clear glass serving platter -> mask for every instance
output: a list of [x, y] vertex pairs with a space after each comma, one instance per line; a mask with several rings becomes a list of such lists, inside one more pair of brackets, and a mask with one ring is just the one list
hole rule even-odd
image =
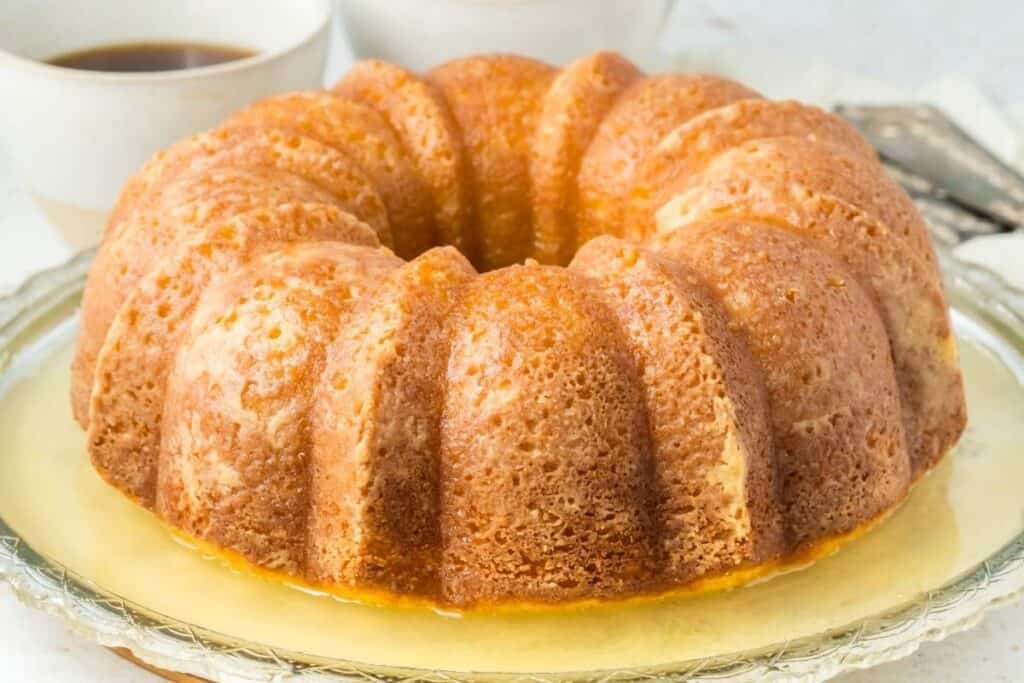
[[1017, 597], [1024, 589], [1024, 368], [1024, 296], [994, 274], [941, 254], [967, 381], [970, 426], [958, 449], [914, 489], [908, 501], [882, 526], [810, 568], [722, 594], [557, 615], [479, 616], [382, 609], [345, 603], [235, 572], [172, 540], [166, 530], [95, 480], [81, 450], [81, 438], [67, 413], [67, 353], [75, 332], [75, 314], [91, 255], [87, 252], [60, 268], [40, 274], [0, 304], [0, 574], [23, 602], [62, 617], [83, 635], [105, 646], [124, 647], [155, 666], [221, 681], [447, 681], [818, 680], [907, 655], [920, 645], [974, 625], [989, 608]]

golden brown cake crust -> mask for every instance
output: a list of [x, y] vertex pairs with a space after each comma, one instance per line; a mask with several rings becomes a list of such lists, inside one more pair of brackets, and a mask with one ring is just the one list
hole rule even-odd
[[[825, 142], [798, 137], [776, 137], [746, 142], [723, 152], [709, 164], [702, 175], [726, 174], [738, 184], [754, 178], [769, 178], [778, 183], [798, 184], [812, 191], [834, 196], [868, 213], [887, 226], [894, 236], [904, 243], [913, 255], [933, 269], [936, 259], [927, 227], [909, 196], [872, 160]], [[683, 179], [677, 186], [665, 189], [664, 196], [672, 196], [702, 183], [701, 176]], [[933, 278], [938, 283], [937, 271]]]
[[106, 480], [180, 530], [240, 561], [356, 599], [403, 600], [467, 607], [571, 602], [733, 586], [818, 556], [886, 515], [955, 442], [966, 423], [962, 381], [939, 274], [922, 218], [855, 130], [826, 112], [793, 102], [771, 102], [727, 79], [697, 74], [643, 75], [622, 56], [597, 52], [560, 70], [514, 55], [479, 55], [456, 60], [421, 75], [375, 60], [360, 63], [332, 90], [282, 94], [254, 104], [219, 127], [157, 154], [124, 188], [86, 286], [71, 396], [95, 466]]
[[684, 582], [780, 556], [783, 550], [783, 528], [776, 497], [775, 464], [767, 396], [760, 370], [743, 341], [730, 330], [728, 316], [694, 272], [681, 265], [607, 236], [590, 241], [574, 258], [570, 267], [596, 280], [604, 298], [614, 310], [642, 376], [650, 425], [657, 491], [656, 510], [663, 562], [662, 573], [669, 582]]
[[91, 401], [88, 437], [94, 467], [108, 480], [149, 507], [154, 504], [163, 402], [174, 351], [184, 338], [194, 306], [203, 292], [260, 252], [281, 243], [331, 240], [373, 247], [380, 246], [371, 228], [331, 204], [287, 204], [249, 212], [206, 229], [161, 260], [133, 289], [110, 326], [96, 364], [95, 380]]
[[182, 178], [166, 186], [147, 209], [131, 216], [106, 235], [100, 247], [88, 276], [83, 295], [81, 321], [72, 369], [72, 403], [75, 419], [85, 428], [89, 421], [89, 404], [95, 372], [95, 361], [104, 342], [110, 323], [138, 280], [166, 253], [173, 249], [177, 240], [186, 240], [206, 227], [232, 216], [253, 210], [290, 202], [341, 203], [326, 191], [300, 178], [276, 169], [253, 168], [246, 170], [227, 168], [212, 168]]
[[[139, 278], [178, 240], [186, 239], [223, 215], [244, 211], [253, 206], [274, 206], [284, 193], [274, 192], [279, 184], [289, 191], [284, 201], [319, 201], [335, 203], [372, 227], [386, 246], [392, 244], [385, 207], [371, 182], [346, 156], [311, 139], [283, 131], [234, 128], [202, 134], [176, 146], [179, 152], [163, 155], [160, 180], [151, 184], [150, 193], [139, 198], [135, 209], [104, 242], [94, 270], [105, 277], [88, 281], [83, 306], [99, 306], [101, 313], [82, 315], [95, 328], [85, 331], [88, 337], [100, 340], [80, 362], [83, 375], [90, 368], [110, 321]], [[236, 164], [252, 173], [263, 169], [280, 172], [251, 188], [243, 185], [239, 194], [232, 181], [236, 176], [230, 171]], [[79, 397], [79, 410], [85, 420], [88, 396]], [[302, 179], [320, 191], [300, 185]], [[224, 167], [224, 175], [213, 172]]]
[[931, 468], [955, 443], [966, 423], [963, 384], [945, 298], [933, 269], [909, 252], [908, 247], [881, 222], [842, 200], [772, 176], [746, 176], [746, 183], [736, 184], [728, 168], [725, 172], [704, 174], [699, 185], [666, 203], [658, 215], [658, 232], [670, 232], [712, 217], [733, 216], [762, 220], [813, 239], [818, 246], [839, 259], [864, 286], [880, 313], [888, 334], [900, 390], [907, 441], [916, 477]]
[[653, 494], [653, 469], [639, 373], [625, 347], [611, 311], [603, 305], [593, 284], [571, 271], [551, 267], [519, 266], [484, 274], [465, 288], [451, 321], [454, 330], [448, 363], [440, 455], [444, 598], [460, 605], [514, 599], [545, 601], [630, 594], [649, 582], [656, 562], [650, 509], [644, 504]]
[[186, 139], [158, 154], [138, 173], [130, 179], [112, 214], [107, 230], [117, 232], [124, 221], [134, 212], [159, 199], [164, 187], [178, 178], [214, 167], [232, 167], [245, 169], [276, 168], [302, 178], [327, 191], [344, 207], [375, 229], [384, 245], [392, 245], [386, 209], [374, 185], [361, 169], [348, 157], [310, 138], [284, 130], [236, 127], [216, 129]]
[[333, 242], [292, 244], [258, 257], [209, 290], [198, 305], [167, 385], [156, 505], [159, 514], [188, 533], [231, 548], [261, 566], [297, 574], [305, 572], [306, 530], [309, 495], [307, 465], [311, 442], [308, 415], [314, 388], [323, 368], [325, 350], [352, 303], [372, 291], [372, 286], [401, 262], [387, 251]]
[[743, 337], [763, 371], [771, 407], [777, 470], [781, 483], [781, 505], [791, 547], [800, 548], [820, 538], [848, 532], [903, 500], [911, 481], [910, 459], [905, 447], [899, 398], [886, 334], [875, 307], [852, 275], [839, 263], [805, 239], [765, 223], [741, 219], [717, 219], [659, 235], [651, 246], [669, 257], [689, 265], [711, 283], [733, 326]]
[[473, 261], [483, 269], [493, 269], [520, 262], [530, 254], [532, 233], [529, 207], [523, 200], [530, 195], [529, 143], [542, 99], [554, 75], [554, 69], [546, 64], [520, 57], [496, 55], [470, 57], [451, 61], [430, 70], [426, 76], [447, 100], [462, 139], [472, 175], [471, 185], [475, 195], [475, 227], [479, 252]]
[[431, 191], [438, 244], [454, 245], [462, 254], [473, 255], [477, 251], [470, 229], [473, 213], [471, 191], [468, 181], [470, 171], [457, 125], [442, 95], [427, 81], [401, 67], [377, 60], [365, 60], [357, 63], [333, 89], [335, 93], [375, 108], [392, 126], [403, 143], [424, 184]]
[[325, 91], [304, 91], [276, 96], [254, 103], [226, 121], [220, 128], [249, 127], [287, 130], [314, 139], [352, 158], [373, 184], [385, 205], [389, 224], [402, 226], [400, 233], [393, 235], [395, 252], [402, 258], [412, 258], [432, 246], [434, 239], [433, 205], [429, 191], [412, 165], [400, 140], [384, 118], [372, 108]]
[[638, 167], [628, 201], [626, 235], [631, 239], [642, 239], [652, 232], [655, 211], [675, 194], [675, 190], [699, 173], [722, 152], [748, 141], [777, 137], [802, 137], [831, 144], [871, 160], [877, 159], [874, 149], [844, 120], [819, 108], [792, 101], [776, 101], [761, 99], [749, 99], [712, 109], [689, 120], [664, 137]]
[[600, 52], [579, 59], [561, 69], [543, 99], [531, 145], [530, 166], [533, 231], [532, 257], [544, 264], [563, 265], [568, 263], [574, 250], [577, 212], [576, 181], [583, 155], [603, 119], [621, 93], [643, 75], [635, 66], [616, 53]]
[[444, 379], [450, 329], [444, 322], [462, 287], [476, 275], [467, 260], [452, 247], [432, 250], [395, 271], [372, 295], [359, 304], [330, 350], [314, 402], [309, 543], [310, 575], [319, 582], [363, 585], [398, 593], [440, 594], [440, 518], [439, 452]]
[[619, 97], [611, 111], [605, 116], [584, 156], [578, 178], [579, 210], [576, 248], [580, 247], [593, 237], [604, 234], [622, 236], [625, 214], [623, 200], [627, 197], [640, 163], [657, 145], [662, 138], [684, 122], [705, 111], [739, 100], [760, 97], [757, 93], [737, 83], [720, 77], [698, 74], [662, 74], [644, 78], [635, 82]]

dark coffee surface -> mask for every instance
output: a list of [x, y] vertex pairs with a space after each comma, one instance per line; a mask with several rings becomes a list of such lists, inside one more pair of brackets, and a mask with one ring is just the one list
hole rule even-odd
[[179, 70], [215, 65], [248, 57], [254, 55], [256, 51], [232, 46], [196, 43], [145, 43], [111, 45], [98, 47], [66, 54], [47, 60], [52, 65], [83, 70], [117, 72], [155, 72]]

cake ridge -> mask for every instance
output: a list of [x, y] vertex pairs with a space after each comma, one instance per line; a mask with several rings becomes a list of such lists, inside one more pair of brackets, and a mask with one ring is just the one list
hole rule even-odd
[[454, 118], [445, 99], [429, 81], [396, 65], [373, 59], [359, 62], [332, 88], [332, 92], [373, 107], [385, 118], [401, 139], [424, 184], [430, 188], [433, 198], [435, 227], [440, 244], [451, 244], [473, 261], [477, 256], [477, 245], [468, 227], [475, 215], [469, 198], [470, 190], [466, 157]]
[[653, 219], [652, 206], [662, 206], [690, 178], [704, 170], [721, 153], [739, 144], [758, 139], [798, 136], [835, 145], [872, 160], [878, 159], [874, 149], [845, 121], [821, 109], [792, 100], [779, 101], [755, 98], [741, 100], [706, 111], [686, 121], [663, 137], [656, 147], [642, 162], [630, 192], [627, 216], [627, 235], [632, 239], [643, 239]]
[[389, 225], [401, 225], [403, 229], [393, 236], [395, 253], [408, 260], [433, 245], [435, 234], [429, 196], [418, 175], [411, 169], [404, 146], [391, 126], [375, 109], [356, 101], [327, 92], [304, 91], [270, 97], [253, 103], [224, 122], [223, 129], [251, 128], [289, 131], [315, 140], [351, 157], [375, 186], [385, 206]]
[[603, 234], [622, 236], [624, 212], [622, 198], [631, 188], [639, 162], [672, 130], [694, 116], [737, 100], [761, 97], [758, 93], [738, 83], [721, 77], [690, 73], [666, 73], [649, 75], [632, 83], [620, 96], [602, 121], [584, 156], [577, 179], [580, 196], [580, 215], [577, 219], [577, 248], [593, 237]]
[[447, 101], [463, 140], [476, 207], [473, 225], [478, 252], [476, 263], [484, 271], [520, 262], [531, 254], [532, 220], [529, 209], [521, 200], [530, 193], [528, 146], [539, 111], [537, 105], [554, 77], [554, 67], [525, 57], [503, 54], [464, 56], [428, 70], [426, 77]]
[[[447, 247], [430, 250], [391, 273], [370, 298], [363, 298], [331, 347], [314, 403], [309, 550], [312, 574], [325, 584], [356, 580], [398, 592], [436, 592], [440, 585], [440, 493], [439, 466], [434, 454], [440, 443], [441, 418], [440, 376], [444, 372], [450, 340], [446, 317], [459, 295], [458, 289], [476, 273], [459, 251]], [[355, 470], [355, 477], [338, 476], [344, 470]], [[348, 500], [349, 506], [337, 506], [337, 499]], [[414, 347], [423, 357], [412, 355]]]
[[659, 213], [657, 231], [672, 231], [674, 225], [685, 224], [711, 217], [733, 216], [750, 218], [810, 237], [822, 248], [839, 258], [870, 293], [888, 331], [901, 392], [908, 439], [912, 440], [913, 465], [916, 477], [931, 468], [954, 444], [966, 421], [962, 398], [963, 390], [953, 339], [942, 290], [925, 264], [896, 239], [889, 239], [889, 230], [877, 219], [837, 197], [794, 184], [780, 188], [754, 182], [737, 193], [724, 193], [713, 178], [703, 178], [698, 191], [687, 192], [665, 203]]
[[250, 210], [260, 205], [293, 201], [330, 203], [342, 206], [342, 201], [306, 180], [275, 169], [257, 169], [211, 168], [162, 186], [160, 195], [149, 209], [137, 211], [126, 218], [122, 224], [108, 226], [108, 233], [101, 244], [87, 279], [82, 301], [81, 327], [73, 361], [73, 407], [76, 420], [84, 427], [88, 425], [90, 392], [95, 374], [95, 362], [105, 340], [109, 325], [136, 282], [171, 244], [173, 238], [192, 231], [202, 231], [206, 225]]
[[[111, 324], [96, 362], [96, 381], [91, 399], [88, 437], [95, 466], [109, 479], [141, 466], [143, 470], [131, 482], [119, 478], [118, 485], [134, 497], [152, 504], [155, 499], [156, 459], [160, 442], [158, 425], [172, 350], [186, 332], [185, 326], [203, 291], [250, 259], [285, 242], [335, 240], [372, 247], [380, 246], [373, 229], [333, 205], [309, 204], [287, 204], [276, 207], [244, 213], [187, 242], [157, 264], [126, 299]], [[164, 345], [153, 344], [152, 339], [165, 339]]]
[[533, 257], [543, 264], [567, 265], [577, 241], [578, 190], [576, 181], [585, 153], [603, 120], [625, 89], [644, 75], [640, 70], [615, 52], [599, 52], [581, 58], [563, 67], [544, 96], [540, 120], [545, 124], [536, 126], [531, 143], [531, 160], [530, 171], [533, 224]]
[[616, 53], [594, 53], [560, 69], [515, 55], [472, 55], [419, 74], [376, 60], [361, 62], [331, 90], [290, 93], [259, 101], [218, 127], [155, 156], [127, 185], [113, 213], [86, 291], [71, 387], [75, 417], [86, 428], [93, 465], [104, 479], [184, 532], [263, 568], [346, 594], [404, 597], [457, 607], [603, 600], [743, 581], [850, 537], [890, 511], [957, 440], [966, 422], [962, 383], [942, 285], [923, 220], [856, 131], [828, 112], [792, 101], [774, 102], [729, 79], [701, 74], [645, 74]]

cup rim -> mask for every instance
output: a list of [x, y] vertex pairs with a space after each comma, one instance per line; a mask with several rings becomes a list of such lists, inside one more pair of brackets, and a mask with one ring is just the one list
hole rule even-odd
[[0, 66], [7, 64], [50, 76], [72, 80], [133, 83], [170, 82], [232, 73], [263, 65], [310, 44], [322, 33], [330, 28], [334, 10], [334, 0], [314, 0], [319, 3], [320, 14], [309, 30], [301, 34], [298, 39], [275, 49], [261, 52], [248, 57], [212, 65], [163, 71], [133, 72], [98, 71], [59, 66], [21, 56], [0, 47]]

